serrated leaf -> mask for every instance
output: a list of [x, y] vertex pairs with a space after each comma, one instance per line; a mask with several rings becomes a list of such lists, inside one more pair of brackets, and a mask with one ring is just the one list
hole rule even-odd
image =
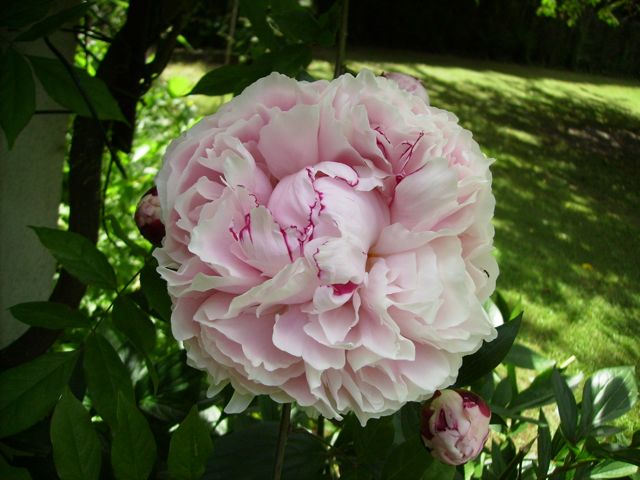
[[156, 332], [155, 327], [145, 312], [142, 311], [130, 298], [123, 296], [119, 296], [114, 303], [112, 314], [114, 326], [126, 336], [137, 350], [144, 355], [148, 356], [154, 348], [156, 343]]
[[638, 467], [628, 463], [617, 461], [608, 460], [594, 467], [591, 471], [589, 479], [606, 479], [621, 478], [633, 475], [638, 472]]
[[91, 5], [91, 2], [83, 3], [67, 8], [36, 23], [27, 30], [16, 37], [15, 41], [32, 41], [45, 36], [49, 35], [57, 30], [62, 26], [78, 19], [86, 13]]
[[552, 382], [554, 393], [558, 407], [558, 410], [561, 422], [560, 427], [566, 439], [573, 443], [577, 442], [577, 419], [578, 413], [575, 398], [569, 386], [558, 370], [554, 369], [552, 375]]
[[211, 439], [209, 430], [200, 416], [197, 407], [194, 406], [175, 432], [173, 433], [170, 443], [168, 461], [169, 473], [172, 478], [178, 480], [199, 480], [204, 473], [207, 461], [213, 449], [213, 444]]
[[87, 238], [77, 233], [44, 227], [32, 227], [40, 241], [67, 271], [83, 283], [107, 289], [114, 290], [118, 287], [115, 272], [104, 254], [97, 249]]
[[[84, 117], [92, 117], [91, 112], [72, 77], [59, 60], [41, 57], [28, 56], [29, 60], [37, 76], [48, 95], [59, 104]], [[117, 103], [102, 80], [91, 76], [85, 71], [74, 66], [73, 68], [80, 85], [87, 95], [97, 114], [98, 118], [105, 120], [117, 120], [126, 122]]]
[[4, 2], [0, 11], [0, 26], [5, 26], [11, 28], [19, 28], [39, 20], [47, 14], [54, 0], [22, 0], [14, 1]]
[[[278, 435], [278, 422], [261, 422], [260, 424], [230, 433], [221, 437], [216, 440], [213, 453], [210, 458], [202, 480], [226, 480], [230, 479], [257, 480], [272, 478], [275, 454]], [[306, 432], [300, 431], [294, 431], [288, 437], [285, 450], [285, 456], [282, 475], [282, 480], [322, 480], [326, 478], [323, 474], [327, 453], [321, 441], [316, 437]], [[239, 459], [250, 459], [250, 461], [239, 461]]]
[[91, 326], [89, 321], [83, 313], [76, 309], [73, 309], [64, 304], [44, 301], [17, 304], [9, 308], [12, 315], [18, 320], [28, 325], [38, 327], [50, 329], [79, 328], [87, 328]]
[[8, 48], [0, 57], [0, 126], [4, 132], [9, 149], [13, 148], [16, 138], [29, 122], [35, 111], [35, 85], [30, 67], [25, 58], [13, 48]]
[[385, 480], [421, 479], [432, 463], [435, 462], [422, 443], [419, 437], [413, 437], [394, 447], [389, 454], [383, 469], [381, 478]]
[[167, 285], [156, 270], [157, 264], [154, 258], [153, 260], [146, 264], [141, 272], [140, 281], [142, 291], [149, 305], [165, 322], [169, 322], [171, 317], [171, 301], [167, 289]]
[[546, 478], [550, 465], [552, 453], [552, 443], [549, 425], [542, 409], [539, 410], [539, 420], [545, 424], [543, 425], [539, 425], [538, 428], [537, 453], [538, 457], [537, 474], [537, 478]]
[[117, 425], [117, 404], [119, 393], [129, 400], [133, 402], [134, 394], [130, 373], [120, 359], [116, 351], [103, 336], [96, 334], [91, 336], [86, 340], [83, 366], [89, 395], [96, 410], [112, 427]]
[[77, 352], [66, 352], [62, 353], [49, 353], [41, 356], [30, 362], [0, 373], [0, 427], [0, 438], [20, 432], [40, 421], [50, 412], [68, 381], [70, 377], [77, 359]]
[[635, 368], [623, 366], [603, 369], [596, 372], [585, 382], [582, 401], [582, 428], [586, 432], [622, 416], [634, 406], [638, 399], [638, 389], [635, 377]]
[[146, 480], [153, 469], [156, 458], [156, 446], [154, 437], [144, 416], [133, 402], [120, 393], [117, 402], [117, 426], [114, 433], [111, 452], [111, 461], [115, 477], [119, 480]]
[[500, 364], [510, 350], [519, 330], [521, 324], [522, 314], [501, 326], [497, 327], [498, 335], [496, 339], [488, 343], [485, 342], [481, 348], [475, 353], [464, 357], [463, 364], [458, 373], [458, 378], [454, 387], [460, 387], [468, 385], [479, 378], [491, 371]]
[[97, 434], [92, 424], [88, 413], [79, 401], [75, 398], [68, 388], [63, 394], [54, 411], [51, 423], [51, 438], [53, 449], [53, 456], [57, 472], [61, 480], [90, 480], [99, 478], [101, 462], [101, 444]]

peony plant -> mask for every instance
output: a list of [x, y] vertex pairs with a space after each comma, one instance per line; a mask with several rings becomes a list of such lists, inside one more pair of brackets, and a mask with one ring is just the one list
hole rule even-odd
[[401, 88], [396, 81], [364, 71], [356, 77], [347, 74], [333, 81], [300, 82], [276, 73], [258, 81], [210, 117], [206, 117], [170, 145], [156, 182], [166, 231], [162, 246], [154, 252], [173, 301], [172, 332], [185, 346], [190, 364], [208, 372], [211, 396], [230, 384], [235, 392], [225, 411], [240, 412], [258, 395], [268, 395], [279, 403], [294, 402], [335, 420], [352, 411], [364, 426], [368, 419], [391, 414], [410, 401], [422, 401], [455, 382], [463, 358], [497, 336], [483, 305], [495, 287], [498, 270], [492, 251], [494, 198], [491, 192], [490, 159], [484, 156], [469, 132], [461, 127], [451, 113], [429, 106], [424, 95]]

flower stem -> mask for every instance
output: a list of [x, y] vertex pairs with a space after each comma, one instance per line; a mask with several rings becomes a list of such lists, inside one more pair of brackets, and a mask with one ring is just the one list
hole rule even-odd
[[336, 59], [334, 73], [334, 78], [337, 78], [345, 72], [345, 65], [347, 33], [348, 21], [349, 0], [342, 0], [340, 23], [338, 33], [337, 46]]
[[281, 419], [276, 452], [276, 458], [273, 475], [273, 480], [281, 480], [281, 474], [284, 461], [285, 448], [290, 426], [291, 404], [286, 402], [282, 407]]

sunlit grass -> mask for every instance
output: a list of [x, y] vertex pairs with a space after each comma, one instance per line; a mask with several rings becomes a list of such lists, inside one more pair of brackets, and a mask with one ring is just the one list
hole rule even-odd
[[[511, 303], [521, 303], [526, 312], [521, 341], [561, 363], [573, 354], [578, 358], [572, 367], [588, 374], [606, 366], [639, 364], [640, 310], [640, 214], [640, 82], [536, 68], [442, 57], [409, 56], [399, 60], [388, 54], [385, 61], [350, 61], [349, 68], [355, 71], [367, 68], [375, 72], [398, 71], [422, 78], [430, 94], [432, 105], [453, 111], [474, 135], [487, 155], [496, 159], [493, 169], [496, 206], [496, 246], [501, 269], [498, 288]], [[208, 69], [204, 64], [172, 65], [163, 76], [184, 75], [195, 81]], [[201, 114], [216, 110], [221, 99], [187, 98]], [[319, 60], [310, 65], [309, 72], [317, 78], [331, 78], [333, 65]], [[637, 408], [625, 426], [637, 429], [640, 425], [640, 414]]]

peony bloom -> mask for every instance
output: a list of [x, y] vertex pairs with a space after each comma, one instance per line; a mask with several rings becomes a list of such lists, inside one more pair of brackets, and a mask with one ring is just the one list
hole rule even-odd
[[469, 391], [459, 390], [446, 390], [436, 392], [432, 399], [423, 405], [421, 433], [423, 442], [435, 458], [450, 465], [459, 465], [475, 458], [481, 451], [488, 436], [491, 413], [490, 409], [481, 397]]
[[494, 290], [498, 270], [492, 252], [494, 198], [491, 192], [490, 164], [468, 132], [458, 125], [455, 115], [433, 107], [384, 78], [365, 71], [356, 77], [347, 74], [333, 81], [299, 82], [277, 73], [257, 81], [236, 98], [186, 132], [169, 147], [157, 183], [166, 235], [155, 255], [173, 301], [172, 332], [185, 346], [191, 364], [208, 372], [211, 396], [230, 383], [236, 391], [225, 411], [242, 411], [255, 395], [264, 394], [279, 402], [295, 401], [332, 419], [352, 410], [364, 425], [367, 419], [393, 413], [408, 401], [423, 401], [455, 381], [463, 356], [472, 353], [496, 333], [481, 305]]
[[429, 105], [429, 98], [428, 93], [423, 84], [422, 81], [415, 77], [397, 72], [385, 72], [382, 76], [397, 83], [400, 88], [419, 97]]
[[165, 234], [165, 229], [162, 221], [160, 203], [156, 187], [151, 187], [142, 197], [137, 206], [136, 211], [134, 216], [134, 220], [142, 236], [155, 246], [160, 246]]

